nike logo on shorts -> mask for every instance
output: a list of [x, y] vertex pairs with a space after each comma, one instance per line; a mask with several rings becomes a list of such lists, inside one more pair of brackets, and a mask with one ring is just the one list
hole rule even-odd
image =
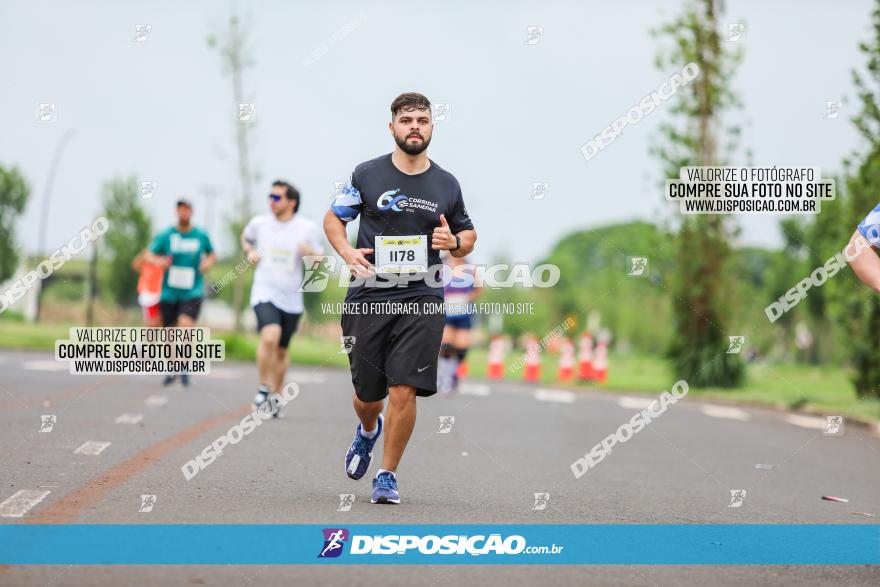
[[429, 368], [431, 366], [429, 365], [426, 366], [418, 369], [416, 370], [420, 373]]

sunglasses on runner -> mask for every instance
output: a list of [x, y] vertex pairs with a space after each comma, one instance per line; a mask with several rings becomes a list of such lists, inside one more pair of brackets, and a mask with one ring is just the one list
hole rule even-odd
[[282, 196], [275, 194], [269, 194], [269, 196], [268, 196], [272, 201], [277, 202], [281, 201], [282, 197]]

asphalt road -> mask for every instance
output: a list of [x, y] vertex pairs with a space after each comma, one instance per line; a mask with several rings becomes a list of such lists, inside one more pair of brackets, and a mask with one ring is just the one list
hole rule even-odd
[[[286, 409], [286, 417], [262, 425], [188, 482], [179, 468], [246, 413], [254, 390], [255, 367], [237, 362], [214, 366], [211, 375], [194, 379], [193, 386], [162, 388], [159, 377], [72, 376], [47, 353], [0, 352], [0, 421], [4, 439], [0, 453], [0, 502], [25, 489], [34, 500], [0, 506], [0, 523], [307, 523], [335, 525], [366, 523], [542, 523], [546, 524], [715, 523], [876, 523], [878, 519], [851, 512], [880, 513], [880, 440], [872, 430], [847, 422], [842, 435], [823, 435], [824, 419], [760, 409], [719, 406], [688, 399], [679, 402], [581, 478], [574, 478], [569, 465], [647, 404], [650, 398], [590, 392], [548, 392], [523, 383], [470, 381], [459, 396], [419, 399], [418, 423], [398, 474], [401, 506], [370, 505], [370, 474], [357, 483], [344, 476], [343, 458], [356, 424], [350, 405], [351, 387], [347, 371], [294, 367], [289, 376], [303, 391]], [[592, 585], [879, 584], [880, 568], [865, 566], [432, 566], [250, 566], [0, 566], [1, 585], [114, 585], [138, 583], [172, 585], [312, 585], [587, 584]], [[140, 512], [143, 494], [157, 496], [151, 512]], [[42, 414], [56, 416], [51, 432], [40, 432]], [[740, 507], [731, 507], [731, 489], [746, 491]], [[340, 511], [340, 495], [355, 495], [350, 511]], [[535, 493], [550, 493], [544, 509], [536, 509]], [[823, 501], [822, 495], [846, 496], [850, 503]], [[449, 429], [440, 426], [448, 415], [456, 418]], [[284, 545], [254, 544], [254, 548], [276, 549]], [[93, 446], [100, 454], [81, 454]]]

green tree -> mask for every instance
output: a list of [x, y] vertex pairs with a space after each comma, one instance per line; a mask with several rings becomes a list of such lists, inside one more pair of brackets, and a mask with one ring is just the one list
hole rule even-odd
[[[734, 288], [731, 279], [733, 263], [729, 241], [736, 230], [727, 217], [720, 215], [698, 215], [682, 219], [678, 240], [677, 275], [672, 289], [675, 318], [675, 335], [669, 351], [676, 374], [695, 386], [734, 387], [742, 382], [744, 367], [739, 354], [727, 354], [728, 335], [739, 333], [728, 332]], [[672, 105], [672, 112], [678, 124], [667, 123], [660, 126], [665, 142], [654, 150], [664, 165], [665, 177], [677, 177], [681, 166], [717, 166], [725, 164], [722, 151], [730, 153], [736, 148], [740, 130], [736, 127], [722, 127], [722, 113], [740, 104], [727, 84], [741, 56], [724, 50], [719, 36], [717, 0], [701, 0], [686, 5], [683, 13], [658, 31], [661, 36], [673, 39], [672, 48], [658, 53], [657, 64], [659, 68], [680, 70], [691, 62], [699, 67], [699, 76], [677, 92]]]
[[[783, 220], [780, 224], [785, 244], [780, 264], [776, 272], [772, 295], [775, 300], [842, 250], [852, 233], [854, 224], [846, 224], [840, 220], [847, 217], [847, 198], [838, 190], [838, 199], [822, 202], [821, 214], [811, 217], [800, 216]], [[813, 334], [813, 345], [802, 359], [816, 364], [842, 358], [836, 350], [841, 347], [843, 329], [837, 325], [840, 321], [839, 287], [851, 292], [853, 286], [851, 274], [847, 280], [841, 276], [830, 279], [821, 287], [810, 288], [806, 299], [794, 309], [786, 313], [777, 323], [785, 329], [785, 337], [789, 345], [793, 339], [793, 327], [796, 322], [806, 322]], [[839, 178], [835, 180], [838, 187], [841, 182]], [[842, 275], [850, 272], [844, 270]]]
[[109, 292], [116, 303], [127, 306], [136, 300], [136, 288], [138, 276], [131, 268], [131, 263], [134, 258], [149, 242], [152, 232], [152, 222], [140, 202], [137, 178], [128, 178], [114, 178], [104, 183], [102, 199], [103, 215], [109, 220], [109, 229], [102, 239], [102, 246], [107, 252], [107, 268], [102, 289]]
[[[846, 163], [848, 175], [845, 187], [847, 205], [837, 220], [850, 233], [861, 219], [878, 204], [878, 187], [880, 183], [880, 99], [877, 94], [880, 89], [880, 1], [876, 1], [872, 16], [872, 37], [858, 46], [867, 59], [866, 72], [853, 71], [853, 80], [856, 88], [859, 110], [852, 120], [865, 143], [864, 152], [852, 156]], [[880, 299], [858, 282], [845, 290], [841, 286], [842, 314], [848, 335], [847, 339], [851, 360], [856, 370], [854, 382], [857, 392], [861, 396], [880, 397]], [[863, 254], [873, 254], [868, 250]]]
[[9, 168], [0, 166], [0, 282], [4, 281], [13, 275], [18, 265], [19, 257], [15, 242], [15, 228], [18, 218], [26, 206], [30, 191], [26, 181], [16, 166]]
[[[652, 353], [668, 343], [671, 326], [670, 306], [664, 283], [672, 271], [672, 254], [674, 250], [674, 236], [649, 223], [641, 222], [630, 222], [571, 233], [561, 238], [543, 262], [559, 266], [560, 280], [554, 287], [545, 290], [547, 300], [540, 305], [548, 307], [550, 319], [542, 328], [551, 329], [569, 315], [577, 316], [579, 328], [583, 328], [590, 311], [598, 311], [603, 326], [610, 329], [616, 342], [625, 342], [635, 350]], [[648, 257], [648, 267], [642, 278], [628, 276], [630, 257]], [[651, 320], [645, 320], [644, 315], [651, 315]]]

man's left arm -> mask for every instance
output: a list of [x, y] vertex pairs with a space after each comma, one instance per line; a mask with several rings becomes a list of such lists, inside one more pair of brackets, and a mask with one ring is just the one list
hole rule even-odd
[[472, 252], [477, 238], [476, 232], [464, 205], [463, 198], [459, 187], [456, 194], [449, 212], [449, 220], [442, 213], [440, 219], [441, 225], [435, 228], [432, 237], [432, 250], [448, 250], [453, 257], [464, 257]]
[[464, 257], [472, 252], [478, 235], [474, 229], [466, 229], [454, 235], [459, 237], [460, 245], [459, 249], [450, 249], [450, 254], [455, 257]]
[[458, 232], [453, 232], [448, 222], [442, 213], [440, 219], [441, 225], [435, 228], [432, 237], [432, 250], [448, 250], [452, 256], [459, 257], [463, 257], [473, 251], [474, 245], [477, 237], [475, 229], [465, 229]]

